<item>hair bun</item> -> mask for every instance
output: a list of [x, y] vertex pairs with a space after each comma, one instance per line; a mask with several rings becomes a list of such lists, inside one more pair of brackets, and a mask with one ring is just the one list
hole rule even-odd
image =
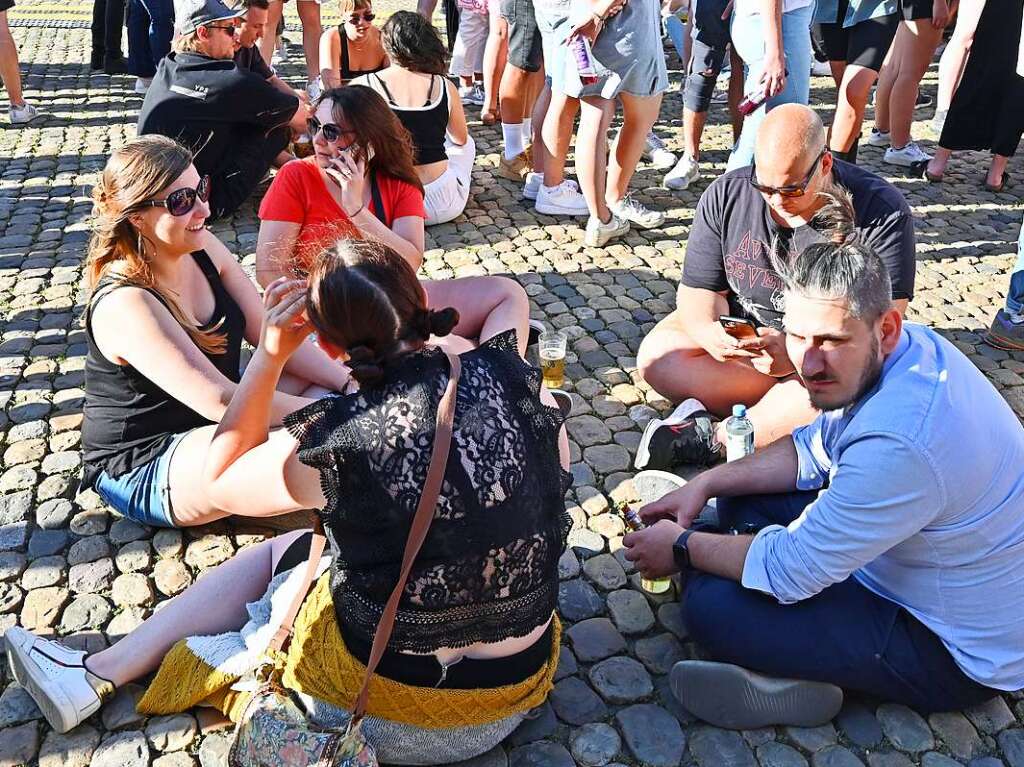
[[352, 376], [362, 387], [371, 386], [382, 378], [384, 372], [382, 361], [376, 353], [365, 345], [358, 345], [351, 348], [348, 353], [349, 357], [347, 364], [350, 369]]
[[460, 318], [458, 311], [452, 307], [448, 307], [440, 310], [428, 310], [429, 331], [431, 335], [439, 337], [447, 336], [451, 333], [458, 323]]

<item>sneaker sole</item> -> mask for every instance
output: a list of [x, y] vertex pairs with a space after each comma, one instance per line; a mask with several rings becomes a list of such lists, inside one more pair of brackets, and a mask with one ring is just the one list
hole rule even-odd
[[677, 161], [675, 157], [671, 162], [661, 161], [663, 162], [656, 162], [646, 155], [642, 159], [650, 165], [651, 169], [656, 170], [666, 170], [674, 166]]
[[637, 452], [634, 465], [637, 470], [644, 470], [650, 461], [650, 442], [655, 431], [662, 426], [673, 426], [681, 423], [694, 413], [705, 409], [704, 405], [697, 399], [689, 398], [676, 407], [666, 419], [652, 419], [645, 428]]
[[577, 217], [589, 215], [589, 210], [585, 207], [581, 210], [572, 209], [563, 207], [535, 202], [534, 208], [536, 212], [544, 215]]
[[843, 702], [843, 690], [831, 684], [798, 680], [769, 678], [730, 664], [701, 661], [685, 661], [675, 665], [671, 672], [670, 686], [673, 693], [687, 711], [708, 723], [724, 728], [738, 730], [755, 729], [772, 725], [811, 727], [819, 726], [831, 720], [838, 714]]
[[524, 168], [523, 172], [517, 173], [511, 169], [507, 170], [500, 165], [499, 164], [495, 170], [496, 175], [505, 179], [522, 183], [524, 181], [527, 170]]
[[887, 140], [881, 141], [874, 141], [870, 138], [865, 142], [869, 146], [880, 148], [887, 148], [891, 145], [891, 141]]
[[5, 635], [9, 665], [14, 678], [32, 697], [52, 728], [61, 734], [75, 727], [79, 722], [67, 720], [56, 698], [60, 698], [68, 708], [73, 708], [72, 703], [59, 690], [51, 691], [47, 684], [49, 680], [38, 666], [28, 657], [23, 645], [27, 641], [31, 643], [31, 637], [17, 627], [12, 627]]
[[524, 187], [522, 195], [523, 198], [530, 201], [536, 201], [539, 195], [539, 190], [534, 190]]
[[632, 227], [643, 230], [655, 229], [663, 226], [666, 220], [666, 217], [662, 217], [660, 221], [647, 223], [637, 221], [633, 219], [628, 219]]
[[644, 504], [651, 503], [658, 500], [668, 493], [685, 486], [686, 480], [670, 472], [659, 470], [645, 470], [637, 473], [633, 479], [633, 486]]
[[906, 161], [901, 159], [899, 160], [895, 160], [887, 157], [883, 157], [882, 161], [887, 164], [899, 167], [912, 168], [919, 166], [922, 162], [926, 164], [930, 160], [922, 160]]
[[1024, 343], [995, 334], [990, 330], [982, 337], [983, 341], [994, 348], [1006, 351], [1024, 351]]
[[699, 173], [692, 176], [678, 177], [664, 181], [665, 188], [678, 191], [686, 190], [693, 183], [699, 179], [700, 175]]
[[568, 418], [572, 409], [572, 399], [568, 392], [560, 389], [549, 389], [549, 392], [555, 400], [559, 410], [564, 418]]

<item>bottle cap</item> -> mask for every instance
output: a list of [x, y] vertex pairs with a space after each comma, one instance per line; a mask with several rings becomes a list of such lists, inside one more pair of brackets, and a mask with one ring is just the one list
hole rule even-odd
[[732, 411], [732, 416], [740, 418], [746, 417], [747, 409], [745, 405], [741, 404], [734, 404]]

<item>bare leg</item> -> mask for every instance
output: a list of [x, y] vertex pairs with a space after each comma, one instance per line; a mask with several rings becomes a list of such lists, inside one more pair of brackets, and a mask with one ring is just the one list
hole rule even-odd
[[607, 202], [618, 202], [624, 198], [644, 148], [647, 136], [658, 117], [662, 98], [661, 94], [645, 97], [640, 97], [622, 92], [619, 97], [623, 107], [623, 122], [608, 162], [607, 178], [605, 196]]
[[890, 132], [890, 103], [893, 87], [899, 76], [903, 58], [911, 42], [908, 38], [911, 34], [910, 29], [907, 25], [913, 22], [903, 22], [899, 26], [895, 37], [882, 68], [879, 72], [875, 94], [875, 126], [878, 131], [885, 133]]
[[282, 0], [270, 0], [268, 10], [268, 14], [265, 28], [264, 35], [259, 42], [259, 48], [261, 55], [267, 64], [270, 64], [277, 42], [277, 31], [278, 25], [283, 15], [283, 11], [284, 5]]
[[542, 174], [549, 161], [543, 135], [543, 129], [546, 116], [552, 100], [552, 92], [541, 76], [540, 82], [544, 85], [536, 98], [531, 116], [531, 127], [532, 133], [531, 139], [533, 164], [532, 171]]
[[683, 108], [683, 128], [684, 152], [695, 161], [699, 161], [700, 144], [707, 118], [707, 112], [696, 112]]
[[319, 43], [322, 32], [320, 5], [312, 0], [297, 0], [297, 10], [302, 26], [303, 44], [307, 69], [307, 80], [312, 82], [320, 73], [319, 61]]
[[481, 114], [488, 113], [498, 119], [498, 100], [499, 94], [498, 85], [501, 81], [507, 59], [507, 50], [508, 36], [507, 21], [501, 17], [498, 2], [489, 3], [490, 24], [488, 39], [485, 47], [483, 76], [485, 96], [485, 103]]
[[850, 150], [860, 135], [863, 117], [871, 87], [877, 78], [877, 72], [858, 65], [848, 65], [845, 69], [839, 91], [837, 107], [832, 126], [830, 148], [837, 151], [845, 152]]
[[940, 60], [939, 69], [939, 80], [936, 107], [937, 111], [948, 111], [955, 92], [959, 84], [970, 53], [978, 23], [985, 4], [985, 0], [961, 0], [953, 33], [951, 38]]
[[931, 160], [928, 164], [927, 171], [930, 175], [937, 177], [941, 177], [944, 173], [951, 157], [952, 151], [940, 146]]
[[[888, 98], [888, 118], [892, 147], [903, 148], [911, 139], [911, 128], [919, 84], [929, 66], [936, 47], [941, 37], [942, 31], [934, 28], [928, 19], [905, 22], [900, 28], [896, 41], [903, 39], [897, 73]], [[881, 97], [881, 79], [878, 92]]]
[[490, 277], [469, 277], [450, 280], [423, 280], [422, 284], [427, 293], [429, 306], [434, 308], [453, 307], [459, 311], [460, 319], [453, 333], [471, 339], [477, 339], [482, 343], [510, 329], [515, 329], [520, 354], [525, 355], [529, 329], [529, 302], [523, 287], [510, 278], [488, 276]]
[[542, 126], [542, 134], [545, 151], [544, 185], [550, 188], [560, 185], [564, 179], [564, 169], [571, 141], [574, 123], [579, 107], [579, 100], [560, 93], [551, 92], [549, 105]]
[[509, 124], [520, 123], [525, 109], [525, 105], [529, 97], [530, 78], [533, 73], [527, 71], [510, 64], [506, 64], [502, 75], [499, 88], [499, 102], [503, 121]]
[[993, 154], [989, 170], [987, 176], [986, 183], [992, 186], [998, 187], [1002, 184], [1005, 171], [1008, 164], [1009, 158], [1005, 156]]
[[432, 21], [435, 9], [437, 4], [437, 0], [418, 0], [417, 5], [417, 13], [425, 17], [428, 21]]
[[24, 105], [17, 47], [8, 26], [7, 11], [0, 11], [0, 77], [8, 93], [10, 104], [15, 107]]
[[87, 658], [86, 665], [91, 672], [119, 687], [155, 670], [169, 650], [179, 641], [190, 636], [217, 634], [241, 628], [249, 618], [245, 606], [264, 594], [271, 579], [274, 567], [289, 545], [306, 531], [294, 531], [245, 549], [209, 572], [113, 646]]
[[610, 122], [614, 113], [615, 105], [613, 101], [597, 97], [582, 98], [580, 123], [577, 135], [577, 157], [576, 168], [582, 192], [585, 198], [591, 215], [603, 222], [609, 222], [611, 214], [605, 201], [608, 151], [607, 146], [607, 134]]
[[738, 110], [738, 106], [744, 95], [744, 80], [743, 61], [730, 45], [730, 66], [731, 66], [727, 100], [733, 136], [733, 143], [737, 144], [741, 135], [744, 117]]

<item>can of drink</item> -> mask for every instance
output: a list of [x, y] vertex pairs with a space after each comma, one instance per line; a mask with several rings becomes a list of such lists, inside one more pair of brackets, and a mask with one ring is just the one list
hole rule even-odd
[[598, 81], [596, 70], [593, 61], [592, 53], [589, 40], [581, 35], [577, 35], [570, 43], [571, 50], [575, 60], [581, 82], [585, 85], [593, 84]]

